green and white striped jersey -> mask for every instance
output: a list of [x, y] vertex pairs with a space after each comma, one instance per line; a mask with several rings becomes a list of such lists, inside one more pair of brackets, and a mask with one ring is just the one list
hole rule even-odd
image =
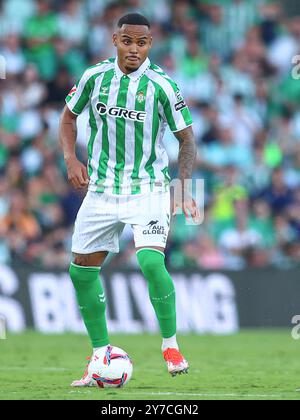
[[85, 107], [89, 105], [88, 140], [88, 172], [90, 179], [89, 190], [100, 192], [109, 191], [115, 194], [135, 194], [158, 187], [168, 185], [170, 178], [168, 172], [168, 157], [162, 142], [163, 135], [167, 124], [173, 132], [181, 130], [192, 124], [192, 118], [188, 109], [175, 82], [165, 74], [161, 68], [151, 63], [147, 58], [137, 71], [125, 76], [118, 66], [117, 59], [111, 58], [93, 66], [87, 69], [79, 81], [71, 90], [66, 99], [67, 107], [74, 113], [78, 115], [83, 111]]

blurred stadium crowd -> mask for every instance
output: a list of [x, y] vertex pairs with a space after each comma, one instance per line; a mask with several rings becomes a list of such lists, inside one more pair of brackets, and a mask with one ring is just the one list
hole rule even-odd
[[[6, 60], [6, 78], [0, 84], [0, 262], [33, 264], [53, 268], [66, 268], [70, 260], [70, 243], [74, 220], [84, 194], [71, 189], [66, 179], [66, 172], [58, 141], [58, 123], [66, 94], [88, 66], [116, 54], [110, 40], [116, 19], [129, 11], [139, 11], [151, 19], [154, 44], [150, 58], [177, 81], [192, 111], [198, 151], [195, 177], [205, 178], [205, 220], [200, 226], [187, 225], [179, 214], [173, 220], [167, 251], [168, 268], [196, 267], [207, 269], [239, 269], [272, 265], [282, 268], [288, 268], [300, 263], [300, 81], [292, 71], [292, 58], [300, 53], [300, 15], [287, 16], [280, 2], [261, 0], [133, 0], [123, 1], [91, 0], [82, 1], [0, 0], [0, 53]], [[125, 229], [121, 242], [121, 254], [109, 256], [112, 266], [135, 266], [136, 262], [132, 235]], [[165, 142], [170, 159], [171, 174], [176, 178], [178, 145], [171, 133], [166, 133]], [[84, 127], [79, 130], [78, 153], [83, 161], [85, 157]]]

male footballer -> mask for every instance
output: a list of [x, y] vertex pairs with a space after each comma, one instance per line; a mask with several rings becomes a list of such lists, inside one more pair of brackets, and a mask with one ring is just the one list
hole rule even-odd
[[[149, 294], [159, 325], [162, 337], [162, 352], [170, 374], [187, 373], [189, 365], [179, 350], [176, 338], [176, 313], [174, 284], [165, 266], [164, 255], [170, 220], [170, 195], [168, 167], [168, 157], [161, 141], [167, 124], [180, 142], [178, 161], [182, 195], [175, 199], [173, 210], [182, 209], [186, 218], [191, 216], [196, 223], [201, 218], [194, 200], [186, 190], [184, 180], [191, 179], [196, 150], [190, 113], [175, 82], [166, 75], [161, 68], [150, 62], [148, 56], [152, 42], [149, 20], [139, 14], [133, 13], [122, 17], [119, 21], [112, 40], [117, 52], [117, 57], [108, 59], [87, 69], [67, 97], [60, 123], [60, 141], [66, 163], [69, 180], [74, 188], [89, 188], [77, 215], [72, 240], [73, 261], [70, 266], [70, 276], [74, 285], [79, 306], [94, 351], [110, 344], [107, 328], [105, 312], [106, 306], [104, 292], [98, 275], [108, 252], [119, 253], [119, 238], [126, 223], [130, 224], [133, 232], [138, 263], [148, 284]], [[88, 161], [86, 167], [77, 159], [75, 153], [76, 131], [76, 118], [87, 106], [89, 111], [88, 132]], [[71, 384], [76, 387], [94, 385], [86, 370], [82, 378]]]

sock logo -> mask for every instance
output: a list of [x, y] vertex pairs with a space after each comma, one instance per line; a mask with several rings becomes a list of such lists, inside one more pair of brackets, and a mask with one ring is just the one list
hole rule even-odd
[[99, 299], [101, 303], [104, 303], [105, 301], [105, 294], [103, 293], [101, 294], [99, 294]]

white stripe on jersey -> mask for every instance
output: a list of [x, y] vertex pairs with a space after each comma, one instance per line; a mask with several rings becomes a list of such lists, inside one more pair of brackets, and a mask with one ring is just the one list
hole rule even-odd
[[[123, 180], [125, 185], [130, 185], [132, 182], [131, 176], [135, 161], [135, 121], [126, 121], [125, 134], [125, 159], [124, 176]], [[135, 109], [136, 96], [139, 84], [139, 83], [130, 80], [128, 89], [127, 98], [126, 108], [130, 110]]]
[[[90, 162], [93, 169], [93, 172], [90, 178], [90, 180], [94, 183], [98, 180], [98, 176], [96, 168], [98, 168], [99, 164], [100, 156], [102, 148], [102, 123], [101, 119], [98, 118], [96, 110], [92, 107], [90, 107], [90, 110], [93, 114], [96, 121], [97, 127], [97, 133], [94, 141], [92, 157], [91, 162]], [[94, 88], [92, 92], [92, 97], [95, 96], [99, 96], [100, 89], [103, 78], [105, 73], [101, 73], [97, 79], [96, 79]]]
[[142, 178], [143, 180], [148, 179], [149, 175], [145, 168], [145, 166], [150, 157], [151, 153], [152, 143], [153, 116], [154, 107], [153, 106], [153, 99], [155, 92], [155, 88], [150, 79], [148, 85], [147, 93], [145, 103], [145, 110], [147, 113], [147, 117], [144, 124], [144, 136], [147, 141], [143, 140], [143, 155], [140, 166], [139, 174], [139, 178]]
[[[116, 165], [116, 118], [111, 118], [107, 117], [108, 132], [109, 144], [109, 158], [107, 166], [107, 175], [104, 183], [102, 184], [106, 187], [110, 187], [111, 188], [114, 182], [115, 172], [114, 174], [114, 169]], [[112, 106], [116, 106], [120, 84], [121, 84], [121, 79], [119, 80], [115, 77], [113, 77], [110, 88], [110, 92], [107, 105], [108, 107]]]

